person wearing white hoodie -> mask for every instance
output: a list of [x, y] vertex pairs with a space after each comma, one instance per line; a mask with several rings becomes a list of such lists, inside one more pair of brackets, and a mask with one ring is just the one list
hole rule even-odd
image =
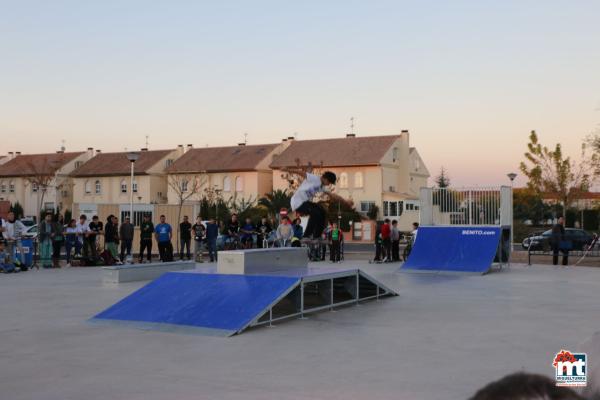
[[2, 221], [2, 234], [7, 243], [7, 252], [10, 258], [10, 261], [14, 263], [13, 256], [14, 256], [15, 246], [19, 251], [21, 266], [22, 269], [26, 268], [25, 265], [25, 256], [22, 245], [21, 238], [27, 229], [20, 220], [16, 218], [14, 212], [8, 212], [7, 219]]

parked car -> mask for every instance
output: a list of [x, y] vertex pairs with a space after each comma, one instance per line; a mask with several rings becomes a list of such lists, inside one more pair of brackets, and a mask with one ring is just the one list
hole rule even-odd
[[[535, 234], [524, 239], [521, 246], [526, 250], [537, 251], [549, 251], [551, 248], [550, 243], [550, 239], [552, 235], [552, 230], [547, 230], [540, 234]], [[593, 241], [593, 236], [589, 233], [582, 229], [570, 228], [565, 228], [565, 241], [570, 241], [573, 245], [573, 250], [582, 250]]]
[[23, 235], [24, 238], [29, 238], [33, 239], [37, 238], [38, 232], [38, 225], [36, 224], [29, 226], [26, 225], [27, 228], [24, 234]]

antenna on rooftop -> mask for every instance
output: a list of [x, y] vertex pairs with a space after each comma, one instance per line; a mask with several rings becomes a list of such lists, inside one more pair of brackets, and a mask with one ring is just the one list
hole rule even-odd
[[298, 135], [297, 131], [296, 133], [295, 131], [293, 135], [296, 140], [298, 136]]
[[248, 134], [246, 131], [244, 134], [244, 144], [247, 144]]
[[351, 124], [350, 125], [350, 134], [353, 135], [354, 135], [354, 125], [355, 127], [354, 122], [355, 118], [352, 116], [350, 119]]
[[145, 135], [145, 148], [149, 148], [149, 135]]
[[66, 143], [64, 139], [62, 139], [61, 142], [62, 143], [61, 147], [61, 151], [64, 152], [65, 152], [66, 149], [65, 144]]

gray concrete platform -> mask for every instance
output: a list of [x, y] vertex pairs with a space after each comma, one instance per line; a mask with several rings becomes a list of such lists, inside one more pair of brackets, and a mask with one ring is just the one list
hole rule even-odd
[[359, 267], [399, 292], [401, 296], [348, 309], [312, 315], [309, 319], [284, 322], [273, 329], [257, 328], [229, 339], [87, 324], [85, 320], [145, 284], [141, 281], [103, 287], [100, 268], [78, 268], [34, 271], [13, 275], [0, 275], [0, 399], [22, 400], [41, 399], [220, 399], [464, 399], [486, 383], [520, 369], [552, 376], [551, 358], [561, 348], [574, 349], [584, 340], [600, 329], [600, 268], [556, 268], [549, 266], [518, 267], [484, 276], [451, 276], [395, 274], [396, 265], [366, 265], [348, 260], [343, 267]]

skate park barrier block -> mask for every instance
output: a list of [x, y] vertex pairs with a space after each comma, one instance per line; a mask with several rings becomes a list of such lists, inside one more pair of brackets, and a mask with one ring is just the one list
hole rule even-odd
[[195, 269], [195, 261], [174, 261], [162, 263], [162, 262], [143, 264], [116, 265], [114, 266], [102, 267], [103, 271], [103, 283], [108, 284], [116, 284], [126, 282], [152, 280], [167, 272], [190, 270]]
[[296, 269], [306, 269], [308, 265], [308, 259], [306, 249], [294, 247], [285, 247], [281, 248], [253, 249], [246, 250], [224, 251], [219, 252], [218, 261], [217, 272], [221, 274], [255, 274], [266, 273]]

